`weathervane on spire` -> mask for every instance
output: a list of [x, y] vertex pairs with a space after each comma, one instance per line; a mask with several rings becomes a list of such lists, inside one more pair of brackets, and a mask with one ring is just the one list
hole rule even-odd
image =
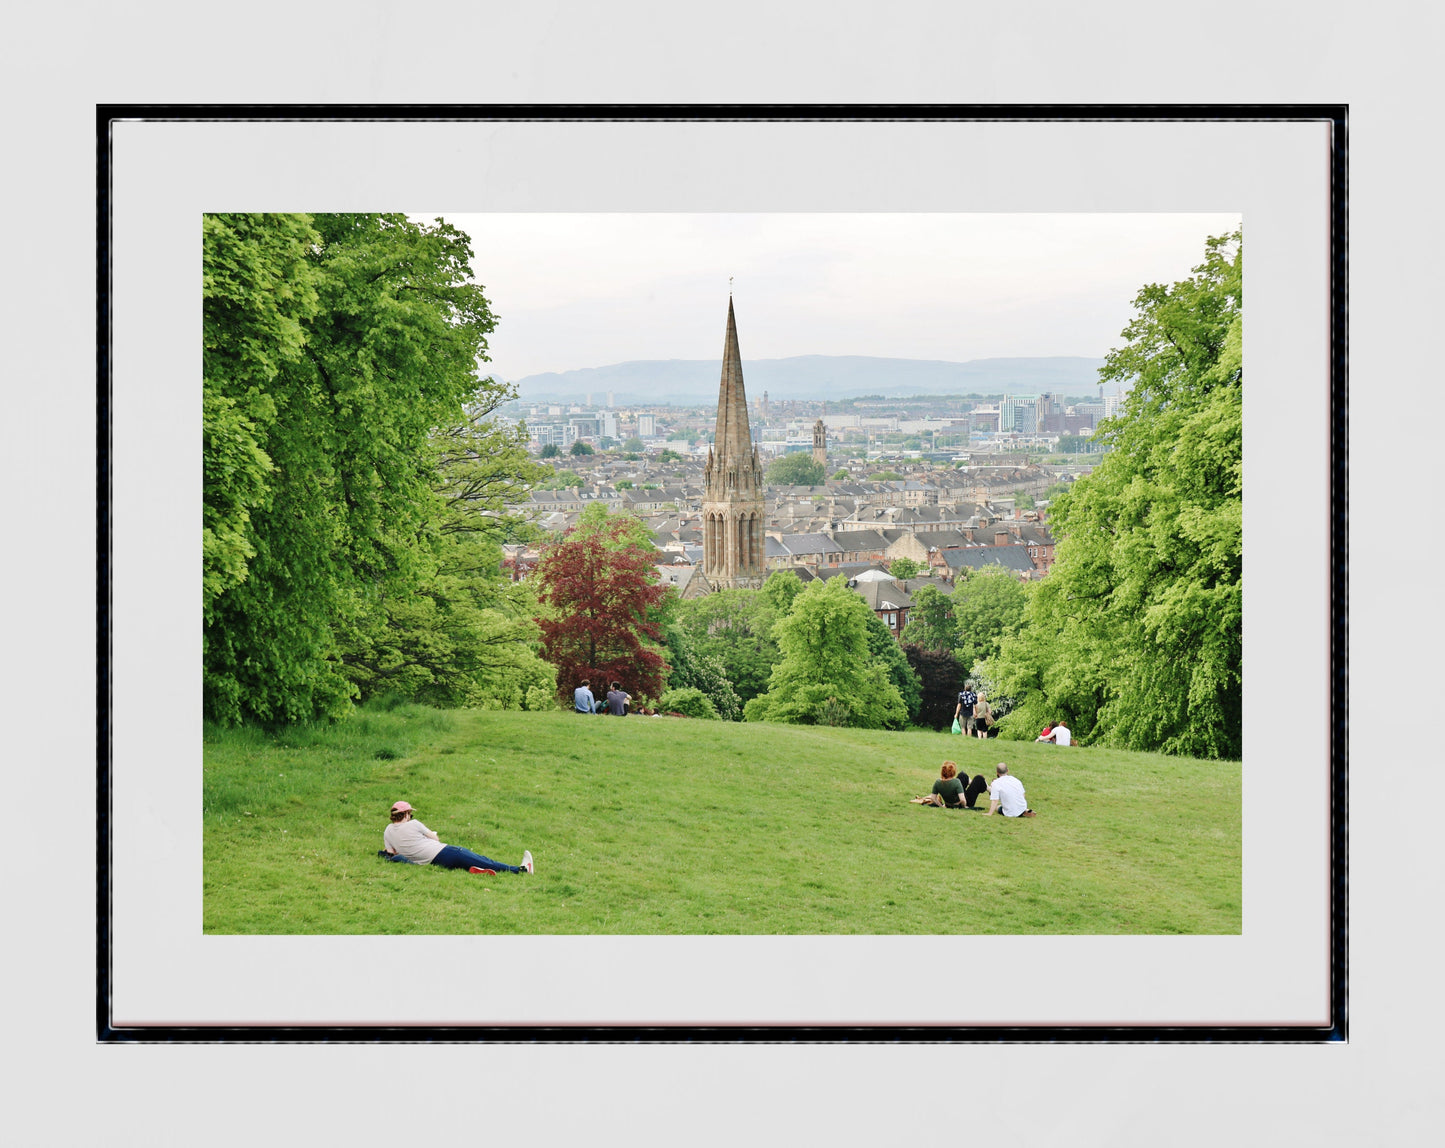
[[729, 278], [729, 291], [731, 297], [732, 291], [733, 278], [731, 275]]

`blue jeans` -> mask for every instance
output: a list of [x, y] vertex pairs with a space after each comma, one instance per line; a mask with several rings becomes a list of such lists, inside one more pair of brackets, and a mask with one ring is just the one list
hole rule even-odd
[[523, 871], [519, 867], [503, 864], [464, 848], [452, 845], [447, 845], [432, 859], [431, 864], [451, 869], [468, 869], [472, 867], [515, 873]]

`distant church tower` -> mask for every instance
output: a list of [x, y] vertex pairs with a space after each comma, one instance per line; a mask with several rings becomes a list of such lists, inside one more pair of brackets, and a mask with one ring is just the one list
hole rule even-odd
[[733, 306], [730, 294], [714, 443], [709, 452], [704, 473], [704, 574], [714, 588], [760, 588], [765, 577], [764, 476], [756, 447], [751, 442]]
[[820, 466], [824, 467], [826, 476], [826, 426], [821, 416], [816, 422], [813, 428], [813, 447], [812, 454], [813, 458]]

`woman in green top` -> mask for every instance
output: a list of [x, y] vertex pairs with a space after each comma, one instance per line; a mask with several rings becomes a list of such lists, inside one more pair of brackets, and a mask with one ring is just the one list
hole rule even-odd
[[954, 808], [975, 808], [975, 800], [987, 787], [981, 775], [970, 785], [966, 774], [958, 776], [956, 763], [952, 761], [943, 761], [940, 779], [936, 780], [929, 795], [910, 799], [913, 803]]

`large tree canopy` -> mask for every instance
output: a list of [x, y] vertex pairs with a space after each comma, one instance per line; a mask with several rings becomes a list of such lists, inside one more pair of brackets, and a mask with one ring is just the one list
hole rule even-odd
[[824, 466], [809, 453], [799, 451], [781, 456], [768, 465], [765, 476], [767, 483], [774, 485], [795, 485], [818, 486], [825, 482], [826, 475]]
[[[355, 675], [343, 659], [351, 636], [376, 633], [377, 617], [399, 603], [426, 609], [416, 592], [446, 564], [435, 543], [460, 500], [493, 501], [499, 487], [485, 460], [439, 472], [439, 455], [448, 448], [437, 433], [464, 422], [464, 406], [497, 391], [475, 373], [494, 322], [481, 288], [471, 281], [468, 238], [440, 220], [428, 227], [397, 215], [296, 215], [228, 214], [203, 218], [203, 526], [204, 693], [207, 713], [218, 720], [292, 721], [343, 714], [357, 691]], [[389, 654], [363, 673], [373, 673], [396, 659]]]
[[908, 718], [908, 708], [885, 667], [874, 660], [869, 649], [870, 619], [876, 618], [864, 600], [841, 577], [809, 583], [794, 599], [790, 613], [773, 628], [784, 658], [772, 670], [767, 691], [748, 702], [744, 710], [747, 721], [772, 721], [802, 724], [834, 724], [865, 728], [903, 728]]
[[622, 682], [628, 692], [656, 700], [661, 695], [668, 667], [658, 645], [664, 641], [665, 601], [674, 596], [670, 587], [659, 584], [655, 548], [629, 537], [629, 516], [604, 517], [599, 524], [573, 526], [544, 553], [535, 573], [540, 586], [539, 599], [551, 614], [536, 619], [542, 630], [543, 656], [557, 668], [559, 692], [567, 694], [583, 680]]
[[1242, 239], [1238, 233], [1208, 240], [1206, 258], [1190, 278], [1169, 287], [1148, 285], [1139, 292], [1123, 346], [1108, 354], [1101, 378], [1134, 383], [1120, 415], [1102, 425], [1096, 437], [1112, 448], [1091, 475], [1077, 482], [1051, 507], [1051, 523], [1059, 541], [1056, 564], [1029, 601], [1024, 631], [1005, 644], [991, 671], [1000, 692], [1017, 703], [1003, 730], [1024, 737], [1046, 720], [1066, 718], [1080, 740], [1204, 757], [1241, 757], [1242, 375], [1241, 343]]

